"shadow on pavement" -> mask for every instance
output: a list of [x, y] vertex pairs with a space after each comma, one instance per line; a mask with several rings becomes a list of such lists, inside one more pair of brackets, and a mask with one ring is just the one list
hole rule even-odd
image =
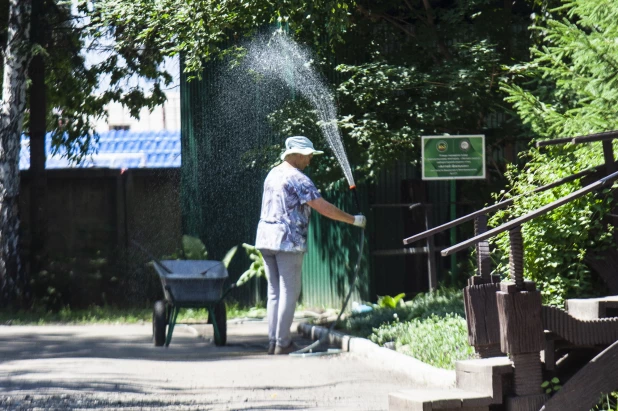
[[[248, 356], [265, 355], [268, 347], [267, 324], [228, 324], [228, 337], [226, 346], [217, 347], [212, 340], [212, 326], [204, 324], [176, 325], [170, 347], [156, 347], [152, 344], [150, 323], [142, 325], [58, 326], [8, 326], [0, 327], [0, 363], [17, 360], [61, 358], [98, 358], [135, 359], [165, 361], [216, 361], [224, 358]], [[310, 344], [311, 340], [303, 339], [294, 334], [294, 340], [302, 346]]]

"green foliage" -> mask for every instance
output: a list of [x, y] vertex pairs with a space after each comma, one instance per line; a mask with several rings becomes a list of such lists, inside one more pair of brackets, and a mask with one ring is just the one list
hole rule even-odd
[[[187, 235], [183, 235], [182, 240], [182, 248], [171, 255], [163, 258], [166, 259], [200, 260], [208, 260], [208, 252], [205, 245], [199, 238]], [[224, 257], [221, 261], [226, 268], [228, 268], [231, 261], [237, 252], [238, 246], [234, 246], [226, 252]]]
[[182, 240], [183, 253], [184, 259], [191, 260], [208, 260], [208, 253], [205, 246], [202, 241], [198, 238], [186, 235], [183, 235]]
[[[34, 55], [42, 56], [44, 62], [47, 106], [47, 131], [52, 132], [52, 152], [61, 152], [68, 158], [77, 162], [94, 151], [93, 143], [98, 137], [94, 132], [93, 125], [99, 118], [107, 116], [106, 105], [112, 102], [118, 102], [128, 108], [132, 115], [138, 117], [142, 107], [152, 109], [166, 100], [161, 87], [171, 83], [171, 76], [160, 68], [164, 56], [150, 43], [144, 42], [135, 43], [123, 42], [123, 30], [118, 27], [113, 31], [110, 26], [101, 26], [93, 2], [82, 0], [76, 4], [58, 0], [33, 3], [32, 13], [31, 48]], [[97, 61], [86, 61], [84, 50], [96, 50], [101, 58]], [[7, 18], [0, 23], [0, 37], [6, 39], [7, 23]], [[23, 129], [27, 135], [29, 128], [29, 112], [26, 110]], [[7, 0], [0, 3], [1, 14], [5, 15]]]
[[[589, 250], [604, 250], [611, 244], [613, 227], [606, 224], [602, 218], [609, 210], [612, 198], [608, 190], [604, 192], [587, 195], [523, 225], [522, 232], [524, 240], [524, 273], [527, 278], [535, 281], [540, 289], [546, 304], [561, 306], [566, 298], [590, 296], [598, 292], [598, 284], [593, 278], [585, 260]], [[490, 225], [497, 225], [501, 222], [521, 216], [569, 194], [581, 187], [579, 183], [566, 184], [536, 195], [529, 194], [535, 188], [567, 176], [599, 163], [600, 152], [598, 148], [581, 152], [569, 148], [553, 152], [560, 155], [553, 158], [537, 150], [531, 150], [529, 160], [522, 170], [511, 168], [507, 174], [512, 187], [510, 191], [500, 193], [496, 196], [496, 200], [516, 197], [514, 205], [507, 210], [503, 210], [495, 214], [490, 220]], [[497, 247], [495, 255], [497, 266], [496, 271], [508, 276], [508, 254], [510, 245], [507, 232], [492, 240]]]
[[324, 37], [328, 39], [327, 44], [337, 42], [350, 23], [350, 11], [355, 6], [355, 1], [327, 0], [312, 1], [300, 0], [236, 0], [223, 2], [212, 0], [190, 2], [170, 0], [163, 0], [154, 2], [147, 0], [129, 1], [105, 0], [96, 2], [82, 1], [81, 3], [90, 7], [94, 25], [100, 30], [114, 28], [121, 33], [117, 48], [133, 47], [137, 44], [145, 46], [155, 45], [161, 54], [169, 56], [182, 55], [184, 71], [200, 77], [205, 62], [223, 55], [232, 43], [255, 33], [266, 26], [284, 26], [290, 31], [297, 34], [305, 33], [312, 39], [311, 44], [322, 46]]
[[[616, 129], [617, 121], [615, 117], [607, 114], [615, 111], [615, 103], [618, 99], [615, 71], [618, 66], [618, 44], [608, 40], [618, 36], [615, 20], [618, 13], [618, 5], [604, 0], [575, 0], [548, 11], [546, 15], [538, 15], [533, 28], [537, 36], [537, 42], [531, 50], [533, 60], [528, 64], [511, 67], [514, 84], [503, 84], [503, 88], [510, 96], [506, 99], [513, 104], [524, 121], [530, 125], [535, 133], [543, 137], [569, 136]], [[523, 87], [517, 83], [524, 83]]]
[[369, 312], [359, 313], [354, 313], [341, 322], [338, 328], [344, 329], [345, 331], [365, 338], [372, 334], [372, 330], [384, 324], [388, 324], [394, 321], [406, 322], [418, 318], [426, 318], [432, 315], [444, 316], [448, 313], [453, 313], [457, 315], [464, 316], [463, 296], [461, 290], [449, 289], [440, 289], [435, 291], [426, 293], [419, 294], [412, 299], [406, 302], [404, 306], [399, 305], [395, 308], [382, 308], [375, 305], [373, 310]]
[[244, 243], [242, 245], [245, 249], [248, 256], [252, 261], [248, 269], [241, 275], [237, 281], [236, 285], [240, 286], [244, 284], [254, 277], [261, 278], [266, 278], [266, 274], [265, 269], [263, 258], [260, 251], [254, 246]]
[[223, 264], [226, 268], [228, 268], [231, 261], [237, 252], [238, 246], [234, 246], [229, 250], [227, 251], [223, 259], [221, 260]]
[[[618, 129], [618, 116], [612, 115], [618, 102], [618, 89], [615, 76], [618, 59], [618, 44], [607, 40], [617, 37], [618, 31], [615, 22], [618, 15], [618, 4], [601, 0], [575, 0], [539, 14], [534, 21], [535, 44], [531, 50], [533, 59], [529, 64], [511, 66], [509, 80], [500, 86], [508, 95], [506, 100], [513, 105], [522, 119], [536, 135], [545, 138], [573, 136]], [[603, 252], [611, 244], [614, 228], [612, 222], [605, 219], [613, 198], [607, 190], [601, 193], [589, 194], [523, 226], [526, 276], [536, 281], [541, 289], [546, 303], [560, 306], [565, 298], [599, 294], [599, 289], [586, 261], [591, 253]], [[600, 143], [538, 149], [532, 149], [524, 156], [528, 163], [521, 169], [511, 169], [507, 174], [511, 190], [500, 194], [499, 198], [519, 196], [514, 207], [497, 215], [491, 222], [495, 225], [507, 218], [518, 217], [581, 188], [579, 181], [536, 195], [528, 195], [534, 188], [603, 162]], [[505, 273], [508, 245], [506, 237], [496, 239], [495, 244], [501, 252], [499, 271]]]
[[496, 109], [499, 103], [495, 78], [500, 77], [499, 64], [500, 57], [494, 45], [485, 40], [469, 44], [455, 43], [450, 50], [451, 59], [427, 66], [427, 61], [419, 61], [418, 55], [404, 62], [399, 61], [391, 62], [380, 55], [370, 62], [356, 65], [341, 64], [336, 69], [346, 77], [337, 90], [342, 102], [355, 111], [340, 117], [340, 126], [354, 142], [364, 148], [363, 174], [371, 175], [377, 165], [394, 163], [405, 152], [411, 160], [416, 160], [420, 152], [419, 136], [447, 133], [464, 133], [468, 130], [479, 130], [479, 122], [483, 121], [483, 116]]
[[38, 307], [25, 311], [6, 311], [0, 312], [0, 324], [21, 325], [73, 324], [127, 324], [144, 322], [148, 322], [152, 320], [152, 308], [119, 308], [111, 306], [104, 306], [92, 305], [86, 308], [76, 309], [66, 306], [55, 310]]
[[[342, 132], [351, 164], [355, 164], [359, 177], [372, 179], [379, 170], [401, 160], [414, 163], [420, 158], [420, 135], [483, 133], [487, 135], [487, 147], [490, 158], [494, 149], [501, 148], [521, 134], [521, 124], [505, 106], [498, 85], [506, 74], [502, 67], [505, 62], [521, 62], [527, 59], [528, 36], [524, 28], [528, 24], [530, 10], [519, 3], [516, 7], [496, 7], [495, 2], [482, 0], [466, 0], [457, 2], [436, 2], [426, 3], [389, 1], [381, 2], [359, 1], [352, 15], [355, 22], [342, 37], [345, 44], [336, 48], [336, 52], [317, 59], [314, 65], [332, 81], [339, 113], [338, 124]], [[277, 116], [278, 131], [285, 135], [304, 134], [319, 141], [320, 136], [313, 113], [286, 106]], [[501, 179], [503, 163], [492, 162], [489, 172], [491, 179]], [[318, 177], [331, 182], [333, 166], [329, 160], [327, 166], [318, 170]]]
[[[92, 305], [86, 308], [75, 309], [68, 306], [64, 306], [56, 310], [47, 309], [39, 307], [26, 311], [11, 311], [5, 310], [0, 313], [0, 324], [13, 325], [75, 324], [116, 324], [149, 323], [152, 319], [152, 306], [147, 307], [121, 308], [109, 305]], [[225, 300], [227, 316], [228, 319], [237, 318], [264, 318], [266, 314], [264, 307], [243, 307], [234, 302], [230, 302], [229, 298]], [[177, 323], [191, 323], [207, 321], [209, 313], [207, 308], [188, 308], [180, 311]]]
[[[505, 74], [502, 68], [504, 62], [521, 62], [527, 59], [528, 35], [524, 29], [529, 22], [530, 9], [522, 4], [496, 7], [495, 2], [488, 0], [467, 0], [455, 2], [403, 2], [391, 0], [385, 2], [326, 0], [265, 0], [177, 2], [173, 0], [151, 1], [105, 0], [91, 3], [81, 0], [89, 6], [94, 28], [102, 33], [109, 27], [118, 40], [117, 47], [139, 46], [166, 56], [182, 56], [182, 67], [189, 76], [201, 76], [204, 64], [210, 60], [228, 56], [234, 60], [243, 54], [242, 41], [261, 31], [277, 26], [316, 52], [314, 65], [332, 84], [340, 114], [337, 120], [343, 133], [351, 163], [358, 167], [360, 176], [371, 178], [378, 170], [404, 158], [414, 163], [419, 157], [419, 136], [425, 134], [485, 132], [489, 153], [520, 134], [520, 125], [505, 108], [497, 86]], [[296, 99], [272, 115], [272, 123], [281, 135], [304, 134], [323, 147], [321, 134], [314, 114]], [[333, 158], [323, 158], [315, 178], [329, 180], [342, 177]], [[258, 157], [246, 159], [249, 163], [270, 164], [277, 159], [258, 153], [250, 153]], [[495, 163], [490, 175], [501, 178], [502, 164]]]
[[448, 313], [445, 317], [433, 315], [424, 319], [414, 319], [408, 322], [398, 322], [383, 325], [376, 329], [369, 339], [380, 345], [394, 341], [396, 350], [411, 356], [425, 363], [438, 367], [448, 369], [455, 369], [455, 361], [475, 358], [474, 348], [468, 344], [466, 320], [460, 316]]
[[618, 392], [614, 392], [609, 394], [603, 395], [601, 399], [597, 405], [590, 411], [618, 411]]
[[562, 387], [558, 378], [555, 377], [548, 381], [544, 381], [541, 385], [546, 394], [552, 394], [560, 390]]
[[101, 305], [119, 303], [123, 295], [122, 290], [123, 279], [118, 276], [119, 266], [118, 261], [100, 251], [96, 251], [91, 254], [85, 254], [75, 257], [51, 256], [39, 272], [32, 273], [29, 284], [32, 295], [32, 308], [36, 310], [50, 310], [55, 312], [70, 307], [87, 307], [91, 305]]
[[393, 309], [397, 307], [399, 303], [403, 306], [405, 306], [403, 299], [405, 297], [405, 293], [401, 293], [394, 297], [388, 296], [378, 296], [378, 301], [377, 303], [379, 307], [384, 308], [389, 308]]
[[449, 289], [441, 289], [432, 292], [420, 294], [401, 305], [403, 293], [388, 301], [394, 304], [374, 305], [372, 311], [352, 315], [345, 319], [339, 327], [352, 334], [367, 338], [380, 345], [392, 342], [397, 350], [432, 365], [453, 370], [455, 360], [468, 359], [474, 357], [474, 349], [467, 343], [467, 328], [464, 316], [463, 296], [461, 290]]

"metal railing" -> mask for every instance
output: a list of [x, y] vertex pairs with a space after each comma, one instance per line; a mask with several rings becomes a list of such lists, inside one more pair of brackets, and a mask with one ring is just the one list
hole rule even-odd
[[467, 215], [456, 219], [444, 224], [414, 235], [403, 240], [404, 245], [410, 244], [449, 229], [476, 218], [507, 207], [513, 204], [516, 199], [533, 194], [538, 193], [557, 187], [561, 185], [581, 178], [603, 170], [607, 166], [604, 164], [599, 166], [593, 167], [567, 177], [558, 180], [552, 183], [539, 187], [528, 193], [522, 194], [495, 204], [483, 208]]
[[522, 224], [559, 207], [573, 200], [591, 192], [603, 188], [618, 178], [618, 171], [607, 176], [574, 192], [551, 203], [537, 209], [523, 216], [519, 217], [500, 226], [485, 232], [470, 239], [445, 249], [441, 252], [442, 256], [447, 256], [484, 240], [492, 237], [505, 231], [510, 230]]
[[445, 249], [441, 253], [442, 256], [446, 256], [466, 248], [480, 243], [503, 232], [509, 231], [510, 251], [510, 268], [509, 270], [511, 279], [516, 285], [517, 289], [521, 290], [524, 288], [523, 269], [523, 242], [521, 234], [521, 226], [522, 224], [547, 213], [575, 199], [597, 190], [604, 188], [614, 181], [618, 179], [618, 171], [607, 176], [572, 193], [553, 202], [495, 228], [479, 234], [472, 238]]
[[[475, 233], [477, 241], [471, 242], [472, 239], [460, 244], [466, 244], [460, 248], [454, 249], [457, 245], [441, 250], [443, 256], [449, 255], [472, 244], [476, 244], [478, 273], [485, 281], [489, 281], [491, 272], [489, 243], [485, 241], [493, 235], [485, 236], [482, 233], [488, 233], [487, 228], [487, 215], [492, 212], [505, 208], [513, 204], [516, 199], [528, 195], [545, 191], [575, 180], [588, 176], [606, 169], [606, 165], [600, 165], [558, 180], [554, 182], [537, 188], [531, 192], [517, 196], [484, 208], [434, 228], [427, 226], [427, 230], [403, 240], [404, 245], [408, 245], [415, 242], [423, 239], [427, 239], [427, 249], [432, 241], [434, 235], [459, 225], [470, 220], [474, 220]], [[513, 257], [522, 254], [521, 263], [523, 269], [523, 250], [511, 250], [515, 253]], [[436, 264], [430, 263], [430, 267]], [[432, 246], [431, 249], [436, 250]]]

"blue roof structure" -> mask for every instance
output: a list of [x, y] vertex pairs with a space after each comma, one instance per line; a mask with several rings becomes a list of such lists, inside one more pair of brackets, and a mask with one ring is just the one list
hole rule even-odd
[[[181, 148], [180, 131], [154, 131], [136, 132], [128, 130], [114, 130], [99, 133], [100, 138], [94, 153], [88, 156], [79, 164], [70, 163], [67, 159], [60, 154], [51, 156], [51, 134], [46, 135], [47, 169], [72, 168], [90, 168], [94, 167], [103, 168], [176, 168], [181, 166]], [[22, 171], [30, 168], [30, 150], [28, 137], [22, 137], [19, 166]]]

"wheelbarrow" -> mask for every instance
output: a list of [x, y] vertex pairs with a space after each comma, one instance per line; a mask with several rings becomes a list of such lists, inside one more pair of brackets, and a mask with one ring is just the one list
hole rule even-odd
[[153, 338], [155, 346], [169, 346], [178, 315], [181, 308], [208, 308], [209, 322], [213, 324], [215, 345], [222, 346], [226, 344], [227, 333], [226, 316], [226, 308], [222, 299], [235, 287], [235, 283], [224, 291], [223, 286], [228, 277], [227, 269], [222, 262], [211, 260], [155, 260], [154, 266], [160, 278], [164, 293], [165, 300], [156, 301], [153, 309]]

